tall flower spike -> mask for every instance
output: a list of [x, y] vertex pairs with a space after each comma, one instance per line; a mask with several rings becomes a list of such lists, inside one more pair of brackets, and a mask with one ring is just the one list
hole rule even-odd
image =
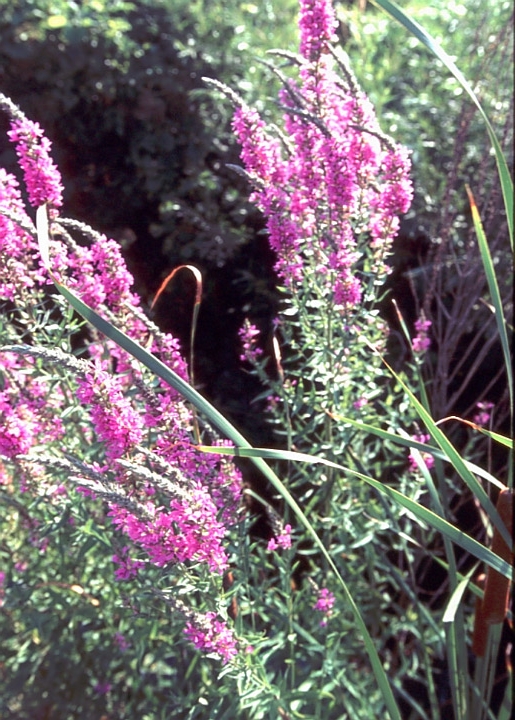
[[43, 134], [43, 130], [38, 123], [29, 120], [24, 117], [11, 120], [11, 130], [8, 134], [10, 140], [15, 143], [20, 166], [24, 172], [24, 178], [27, 188], [30, 204], [36, 208], [47, 203], [52, 213], [57, 216], [56, 209], [61, 207], [63, 188], [60, 174], [50, 155], [51, 143]]
[[[388, 271], [386, 259], [399, 225], [397, 214], [407, 212], [412, 195], [407, 152], [382, 133], [371, 103], [355, 82], [345, 63], [333, 50], [335, 14], [330, 0], [300, 0], [300, 49], [305, 61], [300, 63], [298, 83], [281, 76], [284, 86], [280, 94], [281, 105], [285, 108], [284, 127], [286, 141], [282, 142], [271, 133], [256, 113], [239, 100], [232, 125], [242, 146], [241, 157], [255, 187], [251, 198], [266, 216], [270, 245], [277, 255], [276, 271], [287, 287], [295, 290], [309, 269], [320, 281], [320, 291], [345, 313], [359, 305], [363, 295], [362, 280], [378, 282]], [[342, 77], [335, 71], [340, 68]]]
[[334, 11], [331, 0], [300, 0], [299, 26], [300, 32], [300, 52], [307, 60], [316, 62], [322, 53], [327, 50], [328, 45], [335, 41], [335, 31], [337, 24]]
[[82, 402], [92, 405], [91, 416], [97, 435], [105, 444], [107, 457], [113, 459], [122, 456], [140, 442], [142, 437], [143, 424], [140, 416], [132, 407], [130, 402], [122, 393], [118, 379], [106, 372], [97, 364], [93, 371], [86, 373], [83, 379], [79, 380], [77, 396]]

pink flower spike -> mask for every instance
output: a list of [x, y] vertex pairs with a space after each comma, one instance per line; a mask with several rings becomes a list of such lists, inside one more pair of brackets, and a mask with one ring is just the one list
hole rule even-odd
[[428, 335], [428, 332], [432, 324], [431, 321], [426, 319], [423, 313], [415, 323], [416, 336], [413, 338], [412, 343], [413, 352], [417, 355], [421, 355], [429, 349], [431, 345], [431, 341]]
[[301, 39], [300, 40], [300, 52], [307, 60], [316, 62], [329, 45], [337, 40], [335, 33], [337, 25], [333, 6], [331, 0], [300, 0], [299, 26]]
[[36, 208], [47, 203], [53, 209], [60, 207], [63, 202], [62, 198], [63, 188], [60, 174], [57, 167], [53, 162], [50, 155], [51, 143], [44, 135], [40, 125], [25, 118], [23, 120], [19, 119], [11, 121], [11, 130], [8, 134], [10, 140], [15, 143], [20, 166], [24, 172], [24, 177], [28, 192], [30, 204]]
[[242, 345], [243, 351], [240, 355], [240, 360], [250, 362], [251, 364], [255, 364], [263, 353], [263, 350], [256, 344], [260, 334], [259, 329], [246, 318], [243, 325], [238, 332]]
[[291, 534], [292, 528], [290, 524], [286, 524], [279, 535], [270, 539], [267, 546], [267, 550], [271, 552], [279, 548], [286, 549], [291, 548]]
[[82, 402], [91, 405], [91, 416], [98, 437], [106, 444], [106, 456], [111, 459], [120, 457], [141, 441], [143, 430], [143, 422], [140, 415], [133, 408], [129, 400], [123, 395], [121, 383], [118, 377], [113, 376], [103, 370], [98, 362], [94, 369], [78, 382], [77, 396]]
[[225, 623], [218, 620], [215, 612], [208, 612], [203, 616], [199, 615], [187, 622], [184, 630], [185, 634], [197, 649], [212, 653], [219, 657], [225, 664], [235, 657], [238, 653], [236, 640], [232, 630]]

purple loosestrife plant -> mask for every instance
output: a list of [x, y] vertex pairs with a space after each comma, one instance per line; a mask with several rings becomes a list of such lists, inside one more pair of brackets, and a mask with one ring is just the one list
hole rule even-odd
[[[25, 207], [17, 180], [0, 169], [0, 282], [1, 326], [0, 455], [3, 484], [46, 497], [69, 506], [74, 493], [54, 492], [56, 478], [81, 490], [83, 496], [102, 502], [113, 529], [125, 537], [124, 549], [113, 554], [116, 578], [121, 582], [136, 581], [149, 565], [167, 570], [179, 593], [184, 573], [211, 577], [213, 603], [222, 590], [219, 578], [229, 565], [226, 543], [229, 530], [240, 520], [241, 476], [228, 457], [202, 454], [194, 446], [192, 412], [176, 392], [137, 364], [129, 354], [91, 328], [89, 342], [78, 361], [71, 352], [71, 340], [78, 323], [67, 324], [70, 315], [58, 297], [48, 296], [49, 280], [40, 260], [31, 213]], [[30, 122], [10, 100], [0, 95], [0, 106], [11, 118], [10, 140], [15, 144], [31, 207], [47, 204], [51, 223], [50, 263], [57, 278], [100, 314], [151, 351], [186, 379], [188, 371], [175, 338], [160, 332], [144, 314], [138, 297], [130, 290], [133, 283], [117, 244], [85, 225], [61, 217], [62, 187], [60, 175], [50, 156], [51, 147], [37, 123]], [[227, 661], [236, 655], [234, 638], [224, 622], [210, 609], [206, 622], [210, 629], [202, 643], [190, 623], [185, 630], [197, 646]], [[47, 321], [49, 312], [62, 320]], [[216, 434], [206, 428], [211, 440]]]
[[[252, 199], [265, 214], [283, 297], [269, 358], [257, 343], [256, 329], [247, 321], [240, 335], [243, 361], [271, 383], [265, 392], [274, 410], [278, 446], [331, 459], [355, 473], [352, 477], [316, 462], [296, 465], [284, 455], [284, 481], [335, 562], [340, 582], [333, 592], [325, 588], [329, 557], [302, 540], [291, 516], [269, 512], [273, 539], [254, 547], [262, 566], [256, 570], [244, 555], [239, 566], [229, 554], [229, 532], [240, 520], [241, 478], [225, 456], [201, 455], [194, 441], [195, 416], [177, 394], [134, 362], [124, 350], [94, 331], [80, 361], [73, 356], [63, 303], [49, 296], [34, 240], [34, 228], [14, 178], [3, 174], [0, 197], [5, 233], [0, 249], [6, 261], [1, 278], [5, 312], [0, 322], [8, 366], [0, 397], [4, 434], [0, 436], [0, 482], [64, 504], [77, 495], [60, 489], [73, 483], [117, 539], [109, 553], [118, 582], [147, 585], [149, 595], [166, 603], [186, 621], [185, 634], [194, 646], [240, 671], [243, 701], [257, 696], [256, 717], [304, 713], [304, 702], [322, 712], [321, 695], [331, 700], [332, 717], [384, 716], [389, 700], [387, 677], [362, 671], [375, 657], [401, 683], [383, 622], [392, 619], [398, 637], [414, 636], [409, 647], [401, 647], [403, 671], [417, 678], [420, 666], [431, 664], [423, 641], [417, 646], [419, 614], [410, 622], [403, 600], [414, 596], [408, 575], [396, 583], [392, 558], [396, 553], [413, 570], [411, 542], [419, 548], [428, 537], [412, 511], [395, 516], [382, 494], [375, 497], [356, 474], [393, 484], [412, 501], [424, 490], [418, 478], [405, 473], [420, 457], [388, 449], [387, 471], [383, 446], [372, 435], [411, 424], [410, 408], [402, 387], [393, 387], [375, 350], [384, 353], [388, 332], [376, 309], [400, 215], [408, 210], [412, 194], [407, 151], [382, 132], [372, 106], [357, 84], [345, 57], [334, 50], [336, 16], [329, 0], [300, 0], [300, 56], [280, 55], [291, 67], [275, 71], [280, 81], [280, 129], [271, 126], [226, 87], [220, 86], [235, 102], [234, 128], [242, 147], [243, 170], [252, 185]], [[83, 225], [60, 218], [60, 180], [41, 131], [4, 98], [0, 102], [14, 120], [10, 136], [16, 144], [31, 203], [48, 203], [51, 222], [51, 262], [57, 277], [96, 310], [187, 378], [187, 369], [174, 339], [162, 333], [145, 317], [116, 244]], [[222, 574], [243, 602], [230, 604], [231, 617], [249, 626], [264, 659], [256, 674], [243, 657], [242, 647], [225, 618]], [[29, 517], [30, 540], [44, 552], [52, 536], [38, 537], [38, 524]], [[429, 328], [421, 317], [413, 350], [425, 352]], [[349, 608], [354, 619], [374, 624], [374, 634], [350, 632]], [[57, 331], [43, 321], [49, 305], [63, 317]], [[308, 566], [308, 581], [293, 593], [301, 560]], [[96, 693], [112, 693], [110, 678], [95, 683]], [[317, 590], [301, 618], [299, 608], [306, 607], [306, 584]], [[203, 428], [206, 443], [217, 437], [210, 428]], [[41, 385], [33, 382], [37, 371], [45, 376]], [[421, 454], [428, 470], [434, 458]], [[270, 701], [262, 710], [263, 690]]]
[[[243, 169], [252, 189], [250, 198], [266, 217], [269, 243], [276, 256], [276, 269], [284, 299], [275, 327], [274, 355], [267, 360], [249, 355], [244, 340], [244, 351], [261, 379], [269, 382], [276, 431], [287, 448], [331, 451], [334, 446], [348, 443], [348, 430], [336, 430], [335, 415], [340, 414], [374, 424], [384, 409], [385, 368], [370, 346], [384, 354], [388, 337], [388, 326], [379, 316], [376, 305], [389, 272], [388, 259], [400, 223], [399, 216], [408, 211], [413, 194], [408, 150], [383, 133], [370, 101], [361, 90], [345, 56], [334, 48], [336, 21], [331, 0], [301, 0], [299, 10], [300, 54], [278, 53], [284, 65], [274, 71], [281, 84], [278, 101], [280, 117], [276, 125], [267, 125], [257, 112], [222, 84], [212, 83], [228, 95], [235, 106], [233, 127], [240, 144]], [[292, 417], [290, 407], [298, 408]]]
[[[345, 56], [334, 48], [336, 21], [331, 0], [301, 0], [299, 7], [300, 54], [277, 53], [283, 62], [281, 69], [272, 68], [280, 83], [277, 125], [268, 125], [246, 102], [220, 83], [212, 83], [229, 97], [235, 106], [233, 127], [241, 147], [242, 168], [251, 186], [251, 199], [266, 217], [269, 243], [276, 256], [276, 269], [284, 299], [276, 325], [274, 355], [267, 360], [251, 355], [247, 328], [242, 333], [245, 357], [262, 380], [269, 381], [277, 432], [286, 447], [327, 453], [348, 443], [350, 429], [336, 428], [336, 415], [348, 415], [364, 422], [381, 422], [378, 417], [384, 410], [385, 369], [372, 347], [384, 354], [389, 332], [376, 307], [389, 271], [388, 260], [402, 214], [408, 212], [413, 194], [408, 150], [382, 132], [371, 103], [360, 88]], [[332, 473], [320, 473], [320, 482]]]
[[[234, 104], [233, 128], [241, 147], [242, 172], [249, 180], [250, 198], [264, 214], [270, 246], [275, 254], [282, 304], [273, 328], [274, 350], [266, 356], [252, 356], [257, 334], [249, 335], [250, 324], [246, 322], [241, 333], [244, 358], [265, 385], [262, 396], [268, 395], [277, 446], [331, 460], [364, 474], [382, 473], [382, 446], [374, 437], [357, 432], [347, 419], [387, 429], [408, 425], [416, 418], [401, 387], [394, 387], [378, 353], [385, 355], [389, 331], [377, 308], [390, 270], [388, 261], [402, 215], [408, 211], [413, 196], [409, 151], [382, 131], [371, 102], [360, 88], [343, 53], [335, 49], [336, 18], [331, 0], [301, 0], [299, 6], [299, 54], [276, 52], [282, 66], [270, 68], [280, 83], [277, 107], [267, 114], [275, 120], [272, 124], [229, 89], [217, 82], [211, 83]], [[290, 462], [284, 470], [285, 484], [313, 522], [326, 548], [336, 548], [350, 568], [353, 598], [365, 614], [377, 612], [366, 579], [369, 570], [353, 568], [362, 546], [368, 547], [371, 565], [384, 554], [376, 530], [388, 520], [361, 483], [321, 465]], [[324, 615], [321, 624], [330, 636], [333, 620], [346, 604], [342, 597], [324, 589], [317, 596], [315, 609]], [[420, 490], [409, 476], [410, 462], [406, 451], [389, 447], [392, 464], [399, 468], [399, 486], [412, 497]], [[289, 535], [271, 521], [273, 536], [268, 546], [278, 564], [288, 562]], [[309, 571], [318, 587], [327, 584], [326, 568], [308, 553]], [[290, 528], [291, 515], [286, 511], [282, 526]], [[349, 668], [355, 662], [347, 656]]]
[[361, 304], [367, 282], [379, 283], [388, 271], [386, 260], [399, 226], [399, 216], [408, 210], [413, 195], [409, 176], [410, 164], [407, 151], [382, 133], [371, 104], [359, 87], [344, 59], [336, 54], [333, 48], [335, 20], [331, 2], [309, 0], [300, 2], [300, 56], [296, 58], [298, 81], [282, 76], [283, 88], [280, 93], [280, 103], [284, 110], [283, 135], [278, 136], [268, 129], [255, 111], [239, 101], [232, 124], [242, 148], [241, 155], [248, 176], [254, 186], [253, 199], [266, 216], [271, 246], [277, 255], [277, 273], [293, 293], [305, 282], [307, 267], [323, 288], [319, 292], [346, 315]]
[[43, 134], [43, 130], [38, 123], [33, 122], [24, 117], [15, 117], [11, 121], [11, 130], [8, 134], [10, 140], [15, 143], [20, 166], [24, 173], [24, 178], [28, 193], [30, 203], [35, 209], [44, 204], [49, 204], [51, 214], [57, 216], [57, 209], [62, 206], [62, 193], [63, 189], [60, 174], [50, 155], [51, 143]]

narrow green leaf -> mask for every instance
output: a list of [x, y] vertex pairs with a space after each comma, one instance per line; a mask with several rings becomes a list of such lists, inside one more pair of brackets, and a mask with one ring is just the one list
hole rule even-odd
[[392, 375], [402, 387], [422, 420], [431, 436], [443, 451], [455, 469], [485, 510], [493, 524], [498, 530], [510, 548], [512, 541], [506, 528], [489, 496], [473, 474], [459, 453], [434, 421], [430, 414], [418, 400], [408, 386], [372, 346], [371, 347], [379, 356]]
[[[446, 462], [450, 462], [450, 460], [441, 449], [421, 443], [407, 436], [398, 435], [392, 432], [383, 430], [374, 426], [351, 419], [344, 416], [337, 416], [338, 420], [350, 424], [366, 433], [375, 435], [389, 441], [430, 454], [435, 458], [441, 459]], [[469, 461], [463, 460], [468, 470], [488, 481], [500, 490], [505, 489], [505, 485], [487, 471], [473, 463]]]
[[512, 361], [502, 302], [493, 263], [488, 244], [474, 197], [469, 187], [466, 187], [472, 213], [472, 217], [475, 230], [491, 297], [494, 308], [496, 322], [503, 351], [504, 359], [508, 381], [508, 386], [510, 398], [511, 415], [513, 418], [513, 384]]
[[[230, 452], [237, 456], [260, 458], [282, 457], [289, 460], [323, 464], [329, 467], [335, 468], [360, 479], [367, 483], [383, 494], [387, 495], [398, 504], [404, 507], [421, 520], [464, 549], [479, 560], [489, 565], [508, 578], [512, 578], [512, 569], [509, 564], [489, 549], [454, 526], [446, 520], [408, 497], [399, 491], [361, 473], [321, 458], [291, 451], [280, 451], [268, 449], [250, 448], [231, 448]], [[201, 446], [202, 451], [217, 453], [223, 449], [218, 447]]]
[[446, 609], [442, 618], [442, 623], [450, 623], [454, 622], [456, 614], [466, 590], [472, 577], [477, 570], [477, 565], [474, 566], [460, 581], [449, 599]]

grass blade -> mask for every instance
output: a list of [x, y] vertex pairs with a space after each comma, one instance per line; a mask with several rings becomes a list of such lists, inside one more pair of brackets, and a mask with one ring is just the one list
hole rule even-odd
[[510, 349], [508, 338], [501, 297], [492, 259], [477, 206], [473, 195], [468, 185], [466, 187], [472, 213], [472, 217], [475, 230], [491, 297], [494, 308], [494, 312], [503, 352], [508, 381], [510, 400], [511, 417], [513, 417], [513, 376]]
[[418, 400], [408, 386], [375, 349], [370, 347], [378, 354], [392, 375], [402, 387], [433, 439], [443, 451], [451, 463], [455, 470], [466, 484], [485, 510], [490, 520], [500, 533], [510, 548], [512, 542], [507, 529], [492, 501], [458, 452], [446, 436], [440, 429], [427, 410]]
[[392, 488], [377, 480], [354, 470], [321, 458], [291, 451], [282, 451], [264, 448], [237, 448], [199, 446], [202, 451], [216, 453], [224, 453], [242, 457], [269, 458], [316, 463], [320, 463], [332, 468], [340, 470], [362, 480], [383, 494], [387, 495], [398, 504], [404, 507], [419, 519], [464, 549], [479, 560], [492, 567], [505, 577], [512, 578], [512, 569], [510, 564], [486, 547], [454, 526], [442, 517], [408, 497], [396, 489]]

